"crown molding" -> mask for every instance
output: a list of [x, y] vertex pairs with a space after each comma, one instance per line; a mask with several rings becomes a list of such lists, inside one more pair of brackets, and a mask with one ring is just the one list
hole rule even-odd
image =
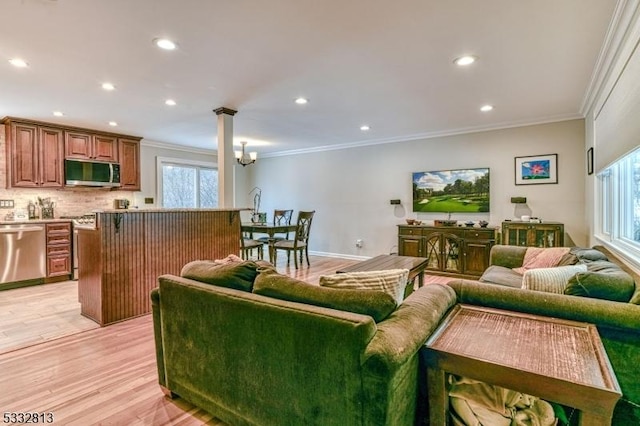
[[194, 153], [195, 154], [199, 154], [212, 155], [217, 156], [217, 150], [194, 147], [190, 146], [173, 144], [164, 142], [160, 142], [146, 139], [141, 140], [141, 146], [148, 147], [171, 150]]
[[260, 158], [282, 157], [287, 156], [338, 150], [392, 143], [407, 142], [417, 140], [452, 136], [465, 134], [499, 130], [536, 125], [547, 124], [585, 118], [580, 114], [565, 114], [553, 116], [545, 117], [534, 120], [524, 120], [500, 123], [488, 126], [479, 126], [447, 130], [443, 131], [431, 132], [380, 139], [376, 139], [339, 144], [322, 146], [300, 149], [261, 154]]
[[[608, 29], [600, 52], [597, 59], [591, 79], [584, 96], [580, 111], [583, 116], [587, 116], [590, 112], [599, 110], [605, 101], [626, 64], [628, 59], [640, 40], [640, 2], [636, 0], [618, 0], [611, 22]], [[627, 58], [623, 62], [620, 58]]]

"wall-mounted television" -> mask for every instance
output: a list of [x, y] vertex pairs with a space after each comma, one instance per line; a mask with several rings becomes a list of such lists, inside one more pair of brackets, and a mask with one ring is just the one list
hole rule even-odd
[[482, 213], [490, 211], [490, 168], [476, 168], [474, 169], [464, 169], [418, 172], [413, 173], [413, 212], [433, 213], [437, 212], [454, 213]]

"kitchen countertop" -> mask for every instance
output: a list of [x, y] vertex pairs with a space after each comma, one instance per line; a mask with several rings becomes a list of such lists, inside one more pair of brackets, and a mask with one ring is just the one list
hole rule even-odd
[[67, 222], [71, 222], [71, 219], [38, 219], [30, 220], [26, 219], [28, 220], [9, 221], [5, 220], [0, 220], [0, 225], [23, 224], [41, 224], [52, 223]]
[[96, 214], [105, 213], [111, 214], [116, 213], [158, 213], [181, 212], [206, 212], [211, 211], [215, 212], [224, 211], [238, 211], [253, 210], [250, 208], [242, 208], [233, 207], [229, 208], [164, 208], [142, 209], [131, 208], [127, 209], [113, 209], [97, 211], [95, 212]]

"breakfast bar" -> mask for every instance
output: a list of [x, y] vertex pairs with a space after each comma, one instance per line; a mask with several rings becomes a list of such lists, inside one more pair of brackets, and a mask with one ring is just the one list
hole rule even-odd
[[102, 326], [151, 312], [150, 291], [157, 286], [157, 278], [163, 274], [180, 274], [181, 268], [190, 261], [201, 259], [219, 259], [239, 252], [240, 226], [239, 209], [159, 209], [155, 210], [115, 210], [96, 213], [96, 225], [94, 229], [78, 229], [79, 259], [78, 292], [82, 315], [95, 321]]

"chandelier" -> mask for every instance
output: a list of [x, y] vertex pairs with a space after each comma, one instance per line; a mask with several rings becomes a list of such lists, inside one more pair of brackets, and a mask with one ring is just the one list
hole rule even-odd
[[255, 163], [257, 156], [257, 152], [253, 151], [254, 152], [245, 153], [245, 147], [247, 143], [245, 140], [241, 142], [241, 151], [235, 150], [235, 157], [238, 163], [242, 165], [243, 167], [247, 165]]

